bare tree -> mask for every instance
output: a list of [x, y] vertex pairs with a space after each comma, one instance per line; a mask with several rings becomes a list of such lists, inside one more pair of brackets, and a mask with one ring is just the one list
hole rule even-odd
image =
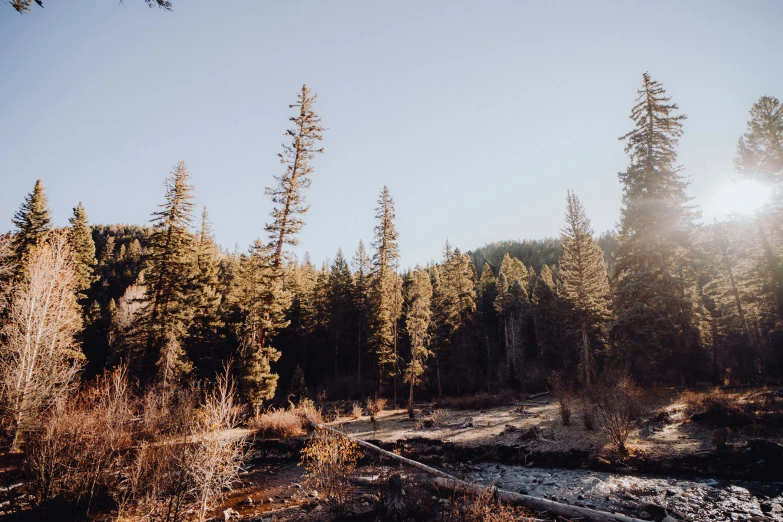
[[0, 338], [0, 388], [3, 418], [11, 438], [11, 450], [18, 450], [19, 436], [40, 413], [55, 403], [57, 399], [72, 390], [82, 365], [83, 356], [75, 338], [81, 327], [81, 317], [75, 291], [75, 274], [66, 235], [62, 233], [52, 233], [47, 241], [33, 250], [19, 282], [13, 290], [7, 319]]
[[203, 521], [206, 517], [208, 511], [239, 478], [239, 469], [247, 455], [244, 439], [233, 437], [226, 431], [237, 427], [238, 406], [233, 403], [236, 390], [227, 367], [225, 373], [218, 376], [213, 388], [207, 393], [200, 413], [196, 418], [193, 429], [194, 444], [190, 446], [191, 453], [188, 473], [192, 482], [198, 520]]

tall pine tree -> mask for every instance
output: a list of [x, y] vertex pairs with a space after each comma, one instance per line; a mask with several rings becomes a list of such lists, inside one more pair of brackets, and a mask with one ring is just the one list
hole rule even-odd
[[310, 208], [304, 205], [304, 195], [300, 192], [311, 185], [311, 175], [313, 170], [310, 161], [318, 154], [323, 152], [323, 148], [319, 148], [316, 143], [322, 140], [323, 129], [320, 125], [320, 119], [312, 109], [318, 95], [312, 94], [307, 86], [303, 85], [298, 101], [289, 108], [299, 107], [299, 114], [289, 120], [294, 123], [294, 128], [286, 130], [286, 136], [291, 139], [290, 145], [283, 144], [283, 152], [278, 155], [282, 164], [286, 166], [283, 176], [275, 176], [277, 187], [266, 189], [266, 194], [271, 195], [275, 206], [272, 212], [273, 222], [265, 226], [270, 239], [269, 245], [272, 250], [272, 262], [275, 269], [279, 270], [282, 265], [285, 244], [294, 245], [298, 244], [297, 234], [304, 224], [302, 217]]
[[394, 223], [395, 216], [394, 203], [386, 186], [384, 186], [379, 198], [375, 216], [378, 222], [375, 228], [373, 246], [375, 250], [372, 260], [372, 276], [370, 288], [371, 318], [371, 332], [369, 343], [374, 355], [375, 363], [375, 397], [378, 398], [382, 379], [396, 361], [394, 355], [397, 314], [396, 316], [396, 295], [398, 288], [396, 271], [399, 257], [398, 236]]
[[433, 354], [429, 349], [431, 314], [432, 287], [429, 273], [417, 265], [412, 275], [406, 294], [406, 330], [410, 339], [411, 347], [411, 358], [405, 372], [405, 381], [409, 384], [408, 413], [410, 418], [414, 418], [413, 409], [414, 390], [418, 380], [426, 370], [426, 360]]
[[592, 340], [598, 338], [600, 343], [604, 337], [604, 328], [609, 317], [609, 285], [606, 267], [601, 249], [593, 238], [593, 231], [581, 203], [574, 193], [569, 191], [567, 199], [566, 224], [561, 233], [561, 242], [563, 249], [563, 254], [560, 260], [560, 274], [565, 299], [570, 303], [574, 321], [581, 343], [581, 372], [586, 386], [592, 386], [594, 372], [594, 352], [597, 347]]
[[143, 318], [139, 325], [139, 334], [145, 337], [143, 363], [146, 378], [167, 384], [186, 376], [191, 371], [191, 365], [184, 352], [183, 343], [194, 312], [190, 298], [194, 280], [197, 276], [193, 236], [190, 231], [193, 218], [193, 188], [184, 162], [179, 162], [166, 180], [165, 204], [160, 205], [161, 210], [153, 214], [153, 229], [150, 239], [145, 280], [147, 288], [145, 305], [141, 314]]
[[630, 158], [630, 166], [618, 176], [623, 186], [623, 205], [621, 211], [619, 242], [613, 265], [615, 284], [613, 300], [616, 317], [612, 330], [615, 350], [627, 369], [649, 378], [649, 369], [660, 371], [668, 370], [683, 371], [683, 367], [674, 362], [688, 357], [699, 349], [699, 333], [683, 275], [687, 259], [688, 236], [693, 226], [694, 213], [686, 193], [687, 182], [676, 163], [677, 157], [676, 149], [685, 115], [674, 115], [678, 108], [666, 95], [662, 86], [645, 73], [637, 101], [631, 113], [635, 128], [619, 139], [627, 141], [625, 149]]

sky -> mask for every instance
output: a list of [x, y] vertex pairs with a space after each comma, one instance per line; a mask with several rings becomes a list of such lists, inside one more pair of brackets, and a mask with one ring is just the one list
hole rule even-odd
[[573, 190], [582, 201], [597, 233], [616, 226], [622, 190], [616, 175], [629, 164], [618, 137], [631, 129], [630, 113], [645, 70], [658, 80], [687, 117], [678, 157], [705, 222], [725, 218], [729, 211], [751, 209], [765, 193], [757, 187], [731, 184], [732, 162], [752, 104], [762, 95], [783, 96], [780, 54], [783, 49], [783, 3], [775, 0], [737, 2], [543, 1], [337, 1], [175, 0], [173, 13], [149, 8], [140, 0], [46, 0], [22, 16], [0, 0], [0, 231], [12, 229], [11, 217], [39, 177], [45, 185], [56, 226], [65, 226], [74, 206], [82, 200], [92, 223], [146, 223], [164, 197], [164, 180], [178, 161], [185, 160], [194, 185], [197, 206], [206, 205], [220, 245], [244, 250], [263, 232], [272, 204], [263, 191], [284, 171], [277, 158], [296, 96], [304, 82], [318, 94], [316, 110], [323, 120], [325, 153], [313, 161], [312, 185], [305, 195], [311, 207], [295, 254], [309, 252], [316, 264], [333, 257], [339, 246], [350, 258], [360, 239], [370, 244], [378, 196], [385, 184], [395, 199], [402, 267], [439, 259], [446, 240], [465, 251], [492, 241], [556, 236], [563, 225], [567, 190]]

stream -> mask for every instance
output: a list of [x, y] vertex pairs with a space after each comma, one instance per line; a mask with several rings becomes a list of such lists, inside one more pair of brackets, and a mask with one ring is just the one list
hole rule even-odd
[[647, 514], [650, 520], [662, 520], [667, 514], [676, 519], [687, 520], [740, 521], [783, 520], [783, 482], [773, 482], [670, 478], [666, 477], [638, 476], [574, 469], [537, 468], [491, 463], [481, 463], [458, 467], [465, 479], [483, 484], [493, 484], [501, 489], [546, 498], [557, 501], [642, 518]]

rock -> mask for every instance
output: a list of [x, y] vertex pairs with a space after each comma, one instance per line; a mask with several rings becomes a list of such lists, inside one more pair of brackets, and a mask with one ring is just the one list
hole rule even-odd
[[652, 520], [652, 516], [648, 513], [645, 511], [640, 511], [638, 515], [640, 519], [645, 520]]
[[231, 508], [227, 509], [223, 511], [224, 520], [227, 522], [234, 516], [239, 514], [236, 511]]
[[247, 505], [253, 505], [253, 499], [250, 497], [248, 497], [245, 499], [240, 503]]
[[661, 522], [677, 522], [677, 520], [671, 516], [669, 515], [667, 515], [667, 516], [663, 518]]
[[662, 521], [667, 515], [666, 509], [662, 506], [652, 503], [647, 502], [645, 503], [641, 503], [637, 509], [641, 512], [647, 512], [651, 517], [653, 519], [657, 521]]
[[318, 492], [317, 490], [313, 490], [307, 495], [311, 498], [316, 498], [316, 500], [319, 496]]
[[273, 503], [274, 501], [275, 500], [271, 497], [269, 497], [264, 501], [267, 503]]

